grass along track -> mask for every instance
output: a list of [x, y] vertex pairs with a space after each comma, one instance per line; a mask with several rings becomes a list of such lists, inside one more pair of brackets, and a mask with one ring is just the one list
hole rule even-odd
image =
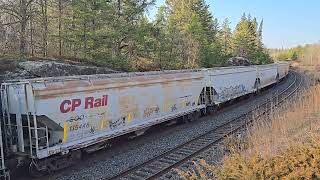
[[255, 116], [261, 116], [265, 114], [273, 108], [277, 106], [287, 99], [293, 96], [298, 90], [301, 86], [302, 82], [302, 78], [299, 74], [295, 72], [291, 72], [293, 79], [292, 83], [287, 87], [279, 93], [274, 95], [269, 99], [265, 101], [255, 108], [252, 109], [238, 117], [234, 118], [211, 130], [195, 138], [164, 153], [157, 156], [156, 157], [134, 167], [122, 172], [110, 179], [153, 179], [161, 176], [167, 173], [173, 168], [177, 167], [187, 161], [195, 157], [204, 151], [216, 145], [220, 142], [227, 136], [232, 134], [245, 127], [249, 125], [253, 120], [248, 121], [248, 117], [252, 116], [258, 109], [260, 113]]

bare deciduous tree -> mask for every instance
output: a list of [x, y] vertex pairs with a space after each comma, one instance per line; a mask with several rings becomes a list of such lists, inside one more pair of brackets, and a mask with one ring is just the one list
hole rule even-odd
[[0, 8], [3, 13], [11, 17], [10, 20], [4, 25], [9, 25], [18, 24], [19, 28], [19, 37], [20, 41], [19, 50], [20, 57], [22, 60], [26, 59], [27, 55], [27, 29], [28, 21], [30, 17], [30, 7], [33, 1], [34, 0], [18, 0], [20, 1], [14, 0], [2, 0], [0, 3]]

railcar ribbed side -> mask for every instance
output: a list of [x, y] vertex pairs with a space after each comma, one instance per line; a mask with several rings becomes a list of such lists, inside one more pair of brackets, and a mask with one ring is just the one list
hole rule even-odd
[[[62, 152], [66, 153], [71, 150], [83, 148], [124, 134], [140, 130], [148, 127], [194, 111], [198, 111], [206, 106], [199, 101], [204, 81], [204, 76], [202, 71], [198, 70], [180, 71], [165, 72], [118, 74], [106, 76], [91, 76], [69, 77], [35, 79], [3, 84], [6, 90], [7, 104], [7, 116], [5, 121], [9, 128], [14, 127], [14, 132], [9, 132], [14, 136], [18, 136], [9, 144], [16, 151], [23, 153], [32, 153], [33, 157], [41, 159]], [[39, 137], [44, 139], [33, 141], [30, 135]], [[36, 145], [35, 149], [29, 148]]]

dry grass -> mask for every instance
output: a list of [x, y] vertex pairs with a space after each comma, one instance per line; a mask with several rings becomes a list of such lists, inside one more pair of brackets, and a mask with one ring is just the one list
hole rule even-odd
[[271, 121], [262, 119], [258, 119], [249, 133], [247, 140], [249, 142], [249, 146], [248, 150], [250, 154], [254, 152], [258, 152], [265, 157], [271, 157], [282, 152], [286, 148], [297, 142], [307, 142], [311, 136], [320, 135], [318, 132], [320, 129], [320, 123], [319, 119], [320, 115], [320, 86], [313, 86], [311, 90], [304, 95], [299, 97], [301, 99], [295, 99], [295, 105], [291, 106], [291, 102], [285, 105], [289, 106], [285, 112], [280, 109], [273, 112]]
[[213, 172], [217, 179], [301, 179], [320, 179], [320, 89], [320, 85], [313, 87], [307, 92], [293, 103], [289, 103], [283, 106], [288, 106], [278, 110], [274, 110], [270, 116], [272, 118], [261, 119], [257, 119], [245, 138], [241, 140], [235, 139], [231, 139], [227, 140], [231, 154], [226, 155], [223, 159], [221, 167], [216, 167], [209, 165], [202, 160], [196, 165], [196, 169], [190, 172], [179, 172], [180, 176], [186, 179], [209, 179], [213, 178]]
[[315, 44], [313, 45], [309, 45], [305, 47], [304, 56], [299, 59], [304, 65], [309, 66], [320, 65], [320, 44]]
[[304, 48], [304, 56], [299, 58], [299, 61], [291, 64], [299, 71], [307, 75], [308, 84], [314, 86], [293, 101], [284, 105], [279, 109], [274, 109], [270, 115], [264, 119], [253, 117], [256, 121], [247, 133], [245, 138], [240, 139], [236, 138], [230, 138], [226, 139], [225, 144], [228, 154], [224, 156], [220, 166], [213, 166], [208, 164], [202, 160], [196, 163], [193, 170], [186, 172], [178, 171], [178, 174], [185, 179], [211, 179], [215, 178], [220, 179], [320, 179], [320, 84], [320, 44], [316, 45], [309, 45]]
[[304, 48], [304, 52], [302, 57], [299, 57], [299, 60], [295, 62], [292, 62], [292, 66], [297, 68], [302, 72], [307, 75], [313, 84], [318, 83], [320, 83], [320, 44], [314, 44], [312, 45], [308, 45]]

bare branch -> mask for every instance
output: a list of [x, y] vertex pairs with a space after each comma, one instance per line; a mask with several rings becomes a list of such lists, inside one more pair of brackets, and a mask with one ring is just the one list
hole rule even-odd
[[17, 24], [21, 21], [14, 21], [16, 22], [12, 22], [0, 24], [2, 26], [10, 26], [16, 24]]

